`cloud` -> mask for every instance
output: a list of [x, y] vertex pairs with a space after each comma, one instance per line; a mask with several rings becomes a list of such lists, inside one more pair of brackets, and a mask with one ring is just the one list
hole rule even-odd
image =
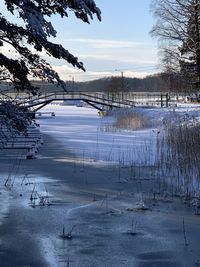
[[131, 41], [125, 40], [115, 40], [97, 39], [93, 39], [85, 38], [87, 39], [81, 38], [71, 38], [64, 40], [64, 41], [68, 43], [70, 42], [75, 43], [80, 43], [88, 45], [90, 45], [94, 48], [99, 49], [112, 49], [127, 48], [131, 48], [135, 47], [139, 45], [139, 43]]
[[[123, 71], [125, 76], [132, 77], [143, 77], [156, 71], [155, 67], [157, 63], [156, 52], [156, 48], [146, 43], [139, 43], [131, 41], [123, 40], [88, 39], [80, 38], [73, 38], [62, 40], [62, 44], [71, 50], [75, 50], [77, 52], [71, 51], [78, 56], [79, 60], [84, 62], [84, 66], [88, 71], [85, 73], [78, 69], [74, 68], [64, 60], [59, 60], [52, 57], [48, 57], [45, 51], [39, 54], [51, 64], [54, 70], [58, 72], [61, 78], [65, 80], [70, 80], [73, 76], [77, 81], [97, 79], [104, 77], [120, 75], [120, 72], [113, 71], [116, 69]], [[13, 48], [6, 46], [1, 49], [1, 52], [10, 57], [16, 58], [18, 55]], [[32, 52], [35, 52], [33, 48], [29, 47]]]
[[[140, 64], [150, 65], [148, 64], [152, 65], [155, 64], [155, 60], [147, 59], [146, 60], [141, 58], [137, 58], [133, 55], [131, 53], [126, 55], [126, 54], [123, 55], [122, 53], [121, 55], [119, 54], [117, 55], [112, 53], [108, 54], [109, 53], [105, 54], [92, 53], [90, 54], [79, 54], [78, 58], [79, 57], [81, 59], [88, 59], [106, 61], [117, 61], [121, 63], [137, 64], [142, 65]], [[152, 52], [153, 54], [153, 51]]]
[[[120, 70], [116, 71], [114, 69], [109, 71], [90, 71], [84, 72], [71, 67], [67, 65], [62, 65], [60, 66], [53, 66], [53, 69], [57, 71], [60, 76], [63, 80], [71, 80], [72, 78], [73, 77], [75, 81], [87, 81], [102, 78], [104, 77], [117, 76], [121, 75]], [[125, 77], [135, 77], [142, 78], [155, 72], [155, 68], [151, 67], [151, 68], [142, 69], [135, 70], [127, 69], [123, 71]]]
[[88, 58], [100, 60], [112, 60], [113, 58], [114, 57], [110, 54], [102, 54], [93, 53], [89, 54], [79, 54], [79, 58], [81, 58], [88, 59]]
[[67, 74], [69, 77], [71, 74], [75, 74], [84, 73], [83, 71], [72, 67], [69, 65], [64, 64], [62, 65], [52, 65], [52, 68], [56, 71], [61, 75], [65, 75], [67, 78]]

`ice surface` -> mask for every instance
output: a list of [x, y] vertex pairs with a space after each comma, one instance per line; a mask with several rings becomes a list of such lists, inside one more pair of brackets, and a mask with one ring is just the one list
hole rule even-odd
[[41, 110], [44, 112], [55, 112], [56, 116], [50, 119], [42, 119], [38, 120], [41, 126], [41, 131], [49, 134], [61, 141], [66, 148], [80, 157], [97, 161], [112, 162], [126, 162], [130, 164], [133, 162], [143, 164], [147, 162], [153, 162], [153, 151], [157, 134], [151, 129], [147, 129], [134, 131], [129, 131], [111, 132], [106, 130], [106, 125], [111, 124], [114, 118], [110, 117], [105, 117], [103, 118], [99, 117], [97, 110], [89, 108], [82, 107], [68, 106], [50, 105]]

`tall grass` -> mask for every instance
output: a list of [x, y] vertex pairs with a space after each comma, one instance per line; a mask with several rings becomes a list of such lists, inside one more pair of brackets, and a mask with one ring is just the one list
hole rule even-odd
[[177, 193], [181, 193], [187, 198], [196, 197], [200, 197], [200, 131], [200, 124], [195, 121], [187, 120], [186, 121], [180, 120], [176, 120], [171, 122], [168, 121], [165, 125], [164, 130], [160, 137], [157, 141], [157, 162], [161, 176], [168, 180], [171, 185], [175, 186]]
[[[120, 153], [119, 168], [129, 167], [129, 178], [132, 179], [144, 178], [144, 176], [157, 179], [157, 187], [160, 193], [168, 191], [173, 195], [175, 194], [184, 196], [188, 199], [196, 197], [200, 198], [200, 123], [197, 119], [193, 118], [187, 114], [179, 113], [182, 115], [178, 115], [174, 110], [173, 113], [168, 113], [163, 122], [164, 127], [160, 126], [158, 131], [152, 130], [153, 133], [157, 135], [156, 140], [149, 137], [147, 141], [141, 140], [139, 147], [136, 143], [130, 144], [125, 153]], [[155, 120], [145, 112], [139, 109], [122, 109], [112, 113], [115, 118], [114, 123], [107, 125], [106, 130], [110, 131], [129, 130], [136, 130], [158, 126]], [[121, 179], [121, 173], [119, 172], [120, 177]]]
[[132, 109], [122, 109], [118, 111], [115, 111], [112, 115], [116, 116], [115, 117], [115, 120], [112, 125], [112, 128], [115, 130], [135, 130], [151, 127], [151, 123], [146, 116], [143, 115], [140, 111]]

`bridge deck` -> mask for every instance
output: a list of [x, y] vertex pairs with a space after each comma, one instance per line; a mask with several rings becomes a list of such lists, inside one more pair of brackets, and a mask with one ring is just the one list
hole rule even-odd
[[92, 105], [101, 110], [102, 108], [99, 107], [99, 105], [103, 106], [114, 107], [133, 107], [139, 104], [149, 105], [153, 105], [168, 106], [169, 98], [168, 94], [158, 93], [144, 93], [122, 92], [113, 93], [107, 92], [78, 92], [74, 91], [64, 92], [57, 91], [55, 92], [46, 92], [36, 96], [32, 96], [28, 94], [23, 93], [13, 94], [7, 94], [8, 101], [10, 99], [15, 99], [18, 104], [26, 106], [28, 108], [35, 108], [36, 111], [45, 105], [53, 101], [74, 100], [81, 100], [87, 103]]

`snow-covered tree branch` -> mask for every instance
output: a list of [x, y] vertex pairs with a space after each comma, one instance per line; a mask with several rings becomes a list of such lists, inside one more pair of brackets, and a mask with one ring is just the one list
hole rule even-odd
[[[62, 18], [67, 17], [69, 12], [73, 12], [77, 18], [89, 24], [95, 15], [101, 21], [101, 12], [93, 0], [42, 0], [2, 0], [7, 10], [16, 17], [17, 15], [16, 23], [11, 22], [4, 14], [0, 13], [0, 81], [8, 81], [12, 83], [17, 90], [29, 92], [33, 94], [37, 94], [37, 88], [32, 85], [30, 79], [41, 79], [53, 83], [55, 82], [65, 90], [65, 83], [59, 77], [58, 73], [52, 69], [51, 65], [38, 54], [38, 52], [46, 52], [46, 54], [57, 59], [63, 59], [75, 67], [85, 71], [83, 64], [65, 48], [61, 45], [50, 41], [50, 37], [56, 38], [56, 30], [51, 22], [51, 15], [57, 15]], [[4, 126], [8, 129], [13, 129], [24, 132], [30, 123], [30, 119], [27, 115], [28, 113], [23, 110], [13, 101], [2, 101], [0, 103], [0, 124]], [[16, 57], [9, 56], [6, 52], [10, 47], [16, 52]]]
[[13, 82], [13, 83], [17, 89], [27, 90], [33, 93], [36, 88], [33, 87], [29, 81], [30, 77], [43, 79], [49, 82], [56, 82], [63, 87], [65, 86], [57, 74], [45, 60], [40, 57], [37, 53], [43, 51], [57, 59], [63, 59], [74, 66], [85, 71], [83, 64], [73, 55], [66, 49], [62, 45], [54, 43], [48, 40], [49, 37], [56, 37], [56, 32], [50, 20], [51, 15], [56, 14], [63, 18], [63, 17], [67, 17], [69, 12], [74, 12], [75, 16], [88, 24], [92, 20], [94, 15], [101, 21], [101, 12], [93, 0], [50, 0], [4, 0], [6, 8], [13, 14], [18, 14], [19, 18], [24, 22], [23, 26], [9, 22], [0, 12], [0, 47], [6, 47], [6, 44], [12, 46], [19, 55], [18, 59], [9, 58], [1, 52], [0, 55], [0, 75], [1, 79], [8, 79]]

